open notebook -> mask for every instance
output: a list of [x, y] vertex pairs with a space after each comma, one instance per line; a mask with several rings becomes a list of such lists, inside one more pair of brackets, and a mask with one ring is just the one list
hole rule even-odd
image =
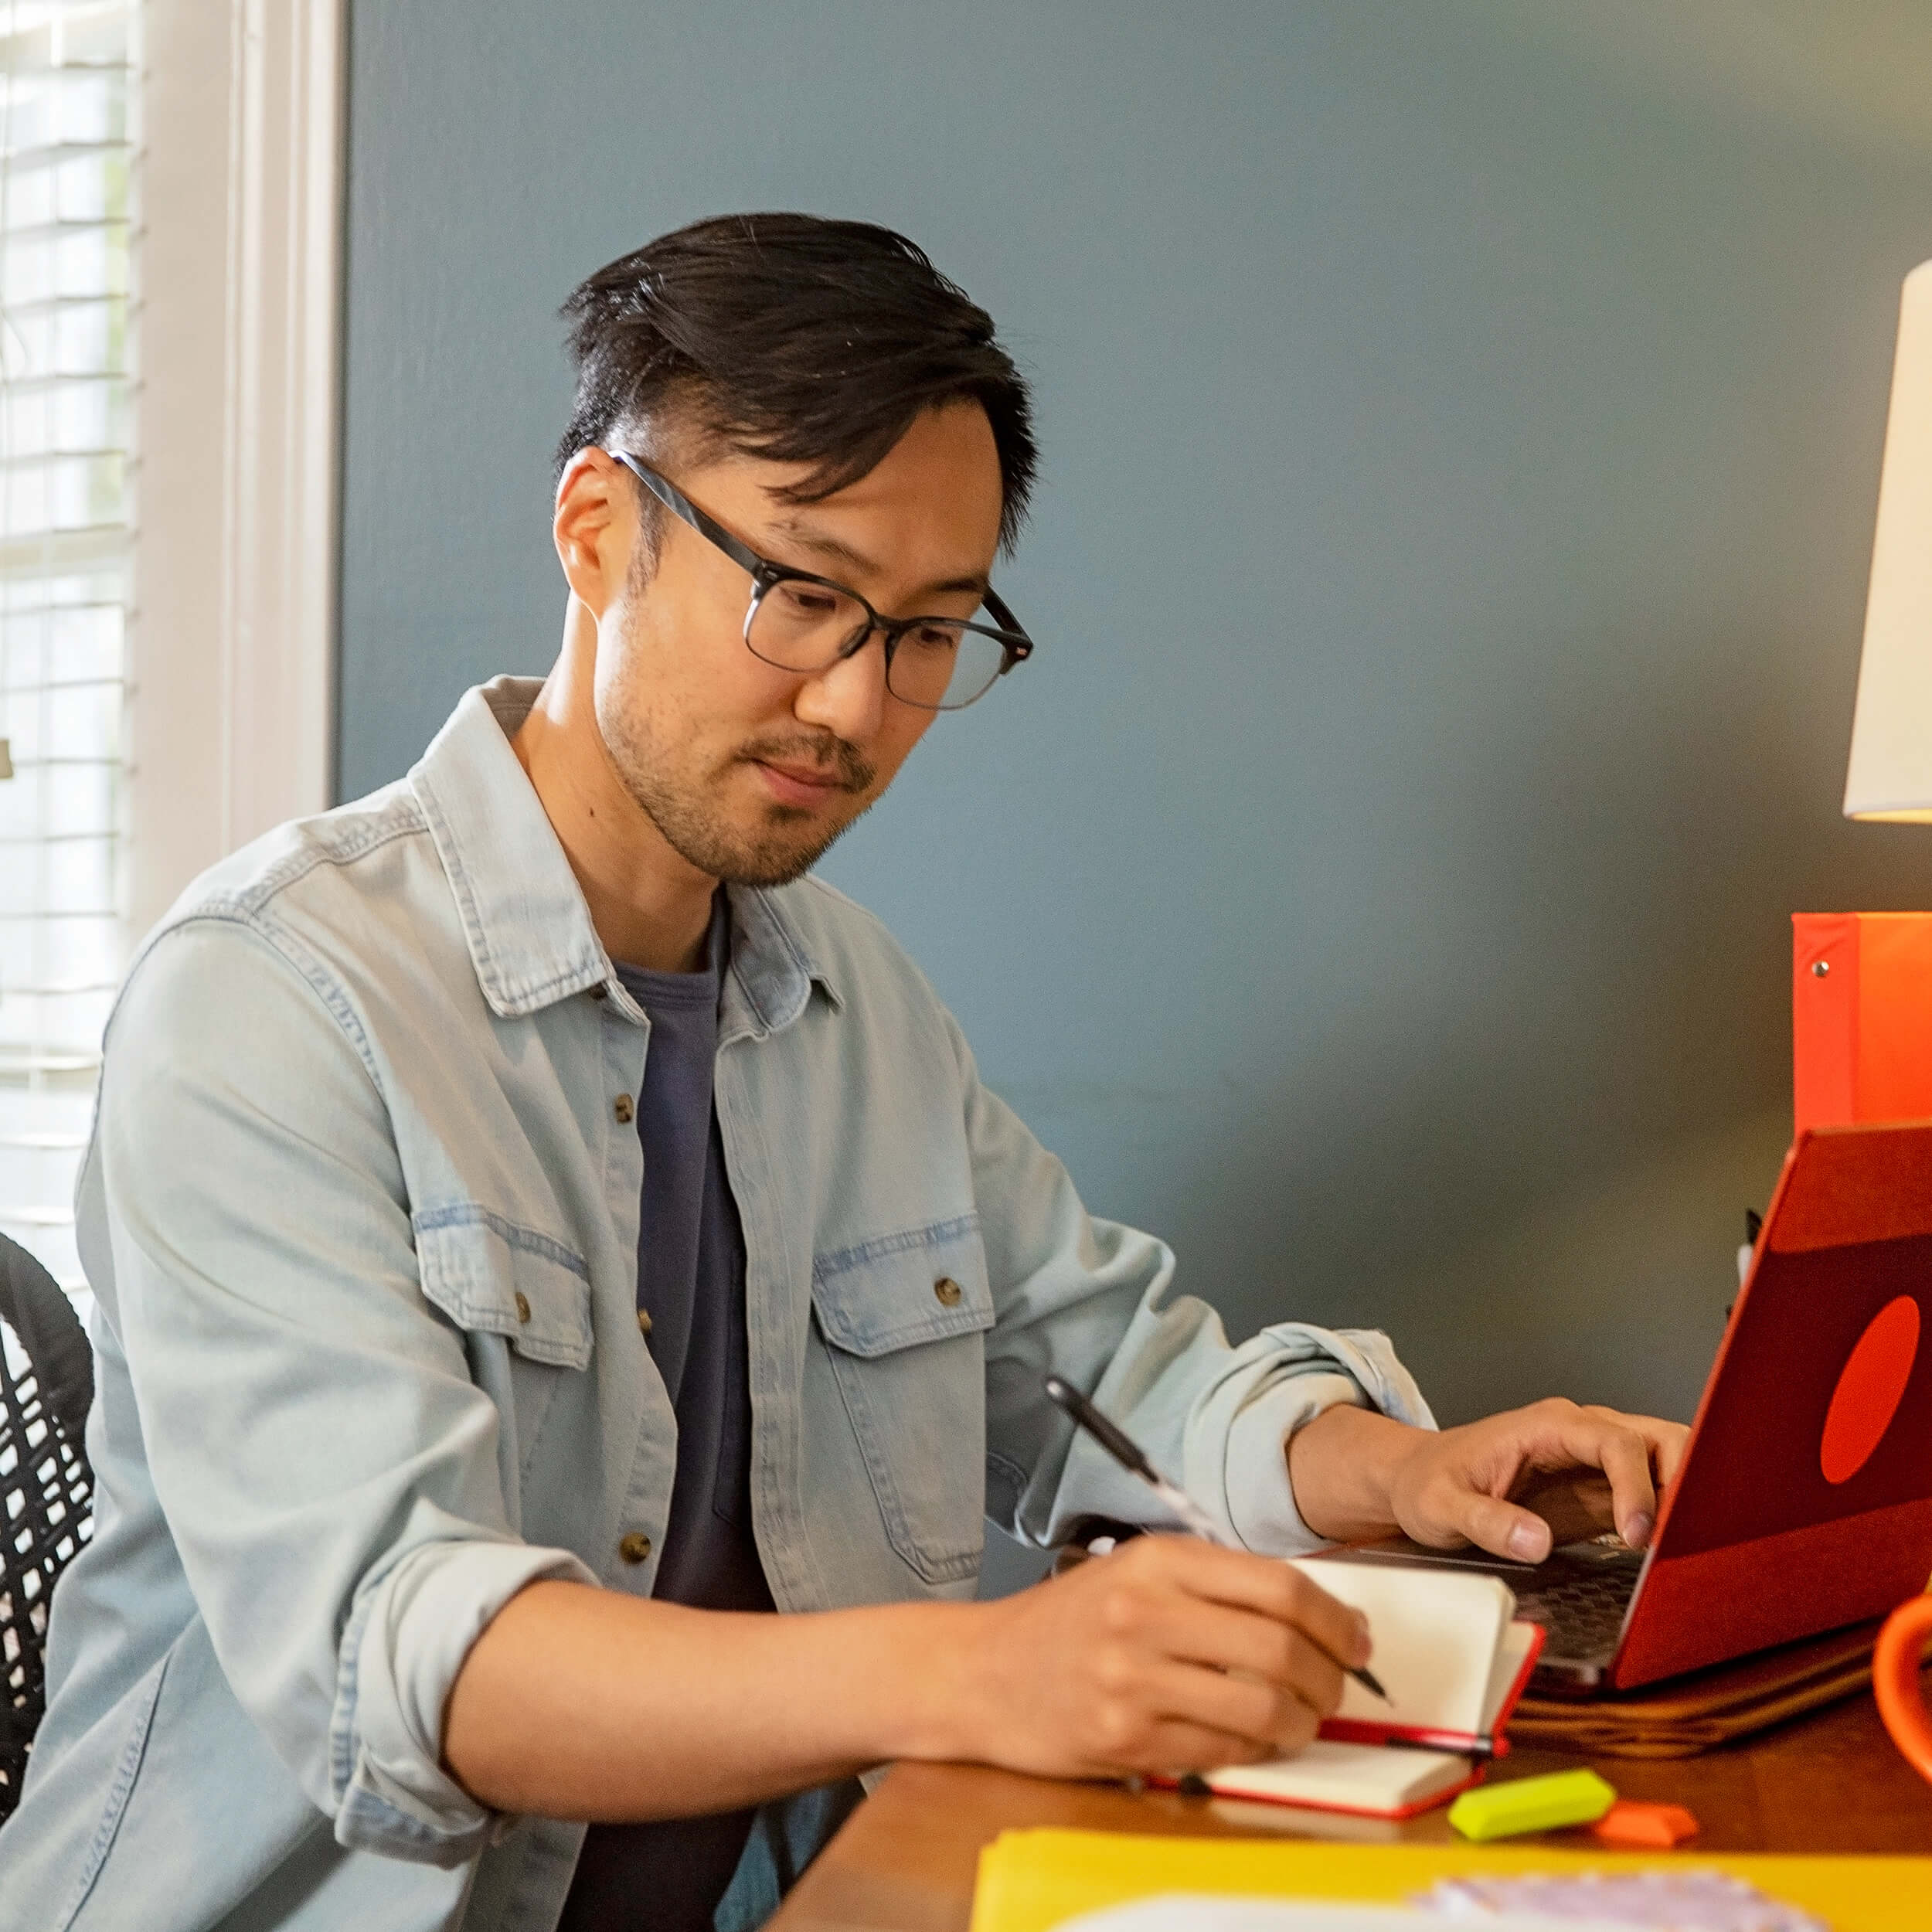
[[1295, 1560], [1311, 1580], [1369, 1617], [1373, 1649], [1370, 1667], [1389, 1696], [1386, 1704], [1350, 1679], [1340, 1708], [1310, 1746], [1294, 1757], [1206, 1773], [1206, 1781], [1217, 1794], [1398, 1818], [1429, 1808], [1476, 1781], [1480, 1774], [1471, 1760], [1507, 1750], [1501, 1729], [1527, 1682], [1543, 1638], [1540, 1627], [1514, 1618], [1515, 1597], [1498, 1578], [1465, 1571], [1352, 1563], [1342, 1556]]

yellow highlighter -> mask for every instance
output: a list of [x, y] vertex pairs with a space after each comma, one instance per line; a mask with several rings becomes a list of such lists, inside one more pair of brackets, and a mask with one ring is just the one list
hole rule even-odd
[[1608, 1811], [1618, 1795], [1612, 1786], [1592, 1770], [1581, 1769], [1478, 1787], [1462, 1793], [1451, 1807], [1447, 1817], [1452, 1827], [1466, 1838], [1479, 1841], [1594, 1822]]

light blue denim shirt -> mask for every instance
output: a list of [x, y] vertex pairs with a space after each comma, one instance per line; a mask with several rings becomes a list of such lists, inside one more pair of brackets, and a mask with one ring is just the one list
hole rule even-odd
[[[269, 835], [199, 879], [142, 947], [110, 1022], [97, 1121], [79, 1188], [81, 1250], [95, 1294], [97, 1530], [54, 1597], [46, 1715], [16, 1815], [0, 1832], [0, 1927], [548, 1932], [569, 1886], [583, 1827], [492, 1814], [441, 1766], [441, 1712], [471, 1643], [515, 1591], [543, 1577], [648, 1595], [675, 1467], [675, 1422], [634, 1315], [641, 1154], [630, 1106], [642, 1082], [648, 1024], [617, 980], [560, 845], [509, 743], [537, 687], [507, 679], [470, 693], [408, 777], [365, 800]], [[1233, 1348], [1208, 1306], [1172, 1292], [1173, 1257], [1157, 1239], [1088, 1216], [1063, 1168], [980, 1082], [957, 1024], [876, 919], [810, 878], [777, 890], [736, 889], [715, 1097], [747, 1247], [755, 1538], [781, 1611], [973, 1594], [987, 1517], [1043, 1543], [1086, 1512], [1146, 1521], [1148, 1500], [1042, 1400], [1049, 1369], [1092, 1390], [1243, 1543], [1286, 1553], [1311, 1544], [1285, 1478], [1285, 1437], [1328, 1405], [1366, 1401], [1425, 1424], [1428, 1411], [1381, 1335], [1281, 1323]], [[719, 1919], [754, 1923], [836, 1815], [822, 1792], [767, 1808]]]

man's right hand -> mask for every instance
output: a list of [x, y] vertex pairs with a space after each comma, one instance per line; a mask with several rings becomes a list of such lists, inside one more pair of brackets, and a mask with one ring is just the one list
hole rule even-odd
[[1341, 1701], [1344, 1666], [1366, 1663], [1370, 1649], [1366, 1620], [1284, 1563], [1177, 1536], [1145, 1536], [1013, 1597], [978, 1607], [955, 1684], [961, 1693], [960, 1755], [1041, 1775], [1082, 1776], [1185, 1773], [1299, 1750]]
[[447, 1699], [443, 1740], [445, 1764], [468, 1791], [495, 1809], [577, 1819], [637, 1820], [732, 1809], [900, 1757], [978, 1761], [1040, 1774], [1083, 1777], [1182, 1773], [1297, 1750], [1341, 1699], [1343, 1665], [1366, 1662], [1369, 1645], [1363, 1620], [1285, 1563], [1171, 1535], [1139, 1537], [1053, 1580], [992, 1604], [898, 1604], [790, 1616], [701, 1611], [563, 1580], [539, 1580], [513, 1597], [472, 1646]]

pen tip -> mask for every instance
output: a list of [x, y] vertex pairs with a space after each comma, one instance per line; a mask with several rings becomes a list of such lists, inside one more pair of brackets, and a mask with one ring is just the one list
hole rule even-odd
[[1365, 1667], [1355, 1669], [1352, 1674], [1357, 1681], [1385, 1703], [1393, 1703], [1386, 1691], [1372, 1673]]

